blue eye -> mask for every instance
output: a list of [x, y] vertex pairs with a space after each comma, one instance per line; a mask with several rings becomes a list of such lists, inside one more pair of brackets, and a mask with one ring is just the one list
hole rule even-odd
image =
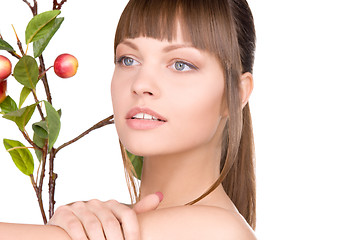
[[185, 71], [189, 71], [193, 69], [197, 69], [198, 68], [193, 65], [182, 61], [176, 61], [172, 66], [175, 70], [184, 72]]
[[138, 62], [132, 58], [130, 57], [122, 56], [124, 57], [119, 58], [119, 60], [117, 62], [124, 65], [125, 66], [132, 66], [138, 64]]
[[123, 59], [123, 61], [124, 65], [129, 66], [133, 65], [134, 60], [131, 58], [127, 58], [127, 57]]

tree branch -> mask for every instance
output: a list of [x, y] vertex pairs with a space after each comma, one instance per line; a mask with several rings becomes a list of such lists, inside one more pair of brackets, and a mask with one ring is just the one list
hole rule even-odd
[[47, 219], [46, 216], [44, 209], [41, 193], [40, 189], [39, 188], [34, 180], [34, 179], [33, 175], [30, 175], [31, 182], [34, 189], [37, 197], [40, 210], [40, 212], [41, 212], [44, 223], [45, 224], [47, 223]]
[[45, 65], [43, 55], [40, 55], [39, 59], [40, 65], [40, 69], [41, 73], [40, 74], [44, 73], [45, 72], [42, 77], [42, 81], [44, 85], [45, 90], [48, 102], [52, 105], [52, 98], [48, 82], [47, 77], [46, 70], [47, 72]]
[[54, 162], [56, 151], [55, 153], [55, 148], [52, 148], [51, 153], [50, 151], [49, 168], [49, 217], [50, 219], [53, 215], [54, 213], [55, 197], [54, 199], [55, 193], [56, 180], [58, 176], [55, 172], [54, 174]]
[[61, 9], [63, 5], [67, 0], [62, 0], [59, 4], [57, 0], [53, 0], [53, 10], [61, 10]]
[[[13, 56], [17, 58], [18, 59], [20, 59], [22, 57], [20, 56], [14, 51], [6, 51], [9, 53]], [[0, 37], [3, 41], [4, 40], [1, 34], [0, 33]]]
[[24, 137], [31, 145], [32, 146], [36, 149], [42, 151], [43, 149], [38, 146], [33, 142], [25, 131], [22, 131], [20, 130]]
[[39, 101], [37, 97], [36, 93], [34, 89], [31, 89], [31, 91], [34, 97], [36, 104], [37, 102], [37, 107], [41, 117], [44, 122], [45, 118], [42, 111], [40, 104], [39, 106]]
[[37, 2], [36, 0], [33, 0], [34, 4], [33, 7], [27, 0], [23, 0], [23, 2], [25, 2], [31, 10], [34, 17], [35, 16], [37, 15], [37, 9], [38, 11], [37, 7], [38, 9]]
[[77, 137], [65, 143], [56, 149], [55, 154], [63, 148], [77, 141], [89, 133], [94, 130], [102, 127], [106, 125], [113, 124], [114, 122], [114, 117], [112, 114], [110, 117], [106, 118], [103, 120], [99, 122], [81, 134]]

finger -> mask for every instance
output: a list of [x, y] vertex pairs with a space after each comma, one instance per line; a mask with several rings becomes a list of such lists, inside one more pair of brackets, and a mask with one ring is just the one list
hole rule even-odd
[[158, 193], [148, 195], [146, 196], [137, 203], [134, 205], [133, 209], [137, 214], [153, 210], [155, 210], [163, 199], [163, 194], [159, 192], [156, 192]]
[[124, 240], [123, 234], [120, 223], [109, 208], [105, 207], [104, 208], [102, 204], [99, 205], [94, 201], [91, 200], [89, 203], [89, 209], [94, 213], [101, 223], [106, 239], [107, 240]]
[[115, 200], [111, 200], [106, 202], [107, 206], [110, 208], [114, 215], [118, 220], [121, 224], [122, 230], [123, 228], [124, 239], [129, 240], [140, 240], [140, 234], [139, 225], [136, 212], [132, 209], [129, 207], [119, 203]]
[[74, 204], [73, 204], [71, 209], [73, 210], [73, 214], [79, 219], [83, 227], [88, 238], [92, 240], [105, 240], [103, 229], [99, 219], [97, 217], [93, 212], [86, 207], [86, 203], [82, 202], [78, 202]]
[[86, 235], [82, 224], [76, 215], [75, 216], [69, 206], [60, 206], [56, 211], [53, 216], [47, 224], [56, 226], [60, 227], [69, 235], [71, 239], [76, 240], [86, 240], [88, 239]]

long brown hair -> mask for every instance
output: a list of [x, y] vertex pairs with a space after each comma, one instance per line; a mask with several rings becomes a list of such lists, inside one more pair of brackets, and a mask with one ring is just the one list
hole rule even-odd
[[[255, 47], [255, 30], [252, 14], [246, 0], [130, 0], [122, 14], [117, 28], [115, 40], [115, 47], [126, 38], [149, 37], [161, 40], [165, 39], [169, 41], [176, 38], [177, 27], [179, 21], [185, 42], [191, 42], [193, 46], [199, 49], [206, 50], [218, 57], [224, 70], [225, 84], [225, 93], [229, 116], [224, 129], [220, 168], [221, 172], [220, 176], [212, 186], [202, 195], [188, 204], [194, 204], [209, 194], [221, 183], [234, 204], [253, 229], [255, 229], [256, 215], [256, 203], [253, 132], [249, 104], [242, 109], [239, 93], [240, 76], [246, 72], [252, 73]], [[122, 146], [121, 145], [130, 193], [132, 188], [134, 192], [134, 198], [138, 199], [136, 188], [133, 176], [134, 172]]]

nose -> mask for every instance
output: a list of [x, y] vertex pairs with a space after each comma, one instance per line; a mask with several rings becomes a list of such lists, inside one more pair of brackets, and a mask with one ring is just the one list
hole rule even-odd
[[131, 87], [131, 91], [134, 95], [138, 96], [149, 97], [158, 97], [160, 93], [157, 78], [158, 80], [156, 71], [152, 71], [151, 69], [144, 68], [140, 68], [135, 77], [135, 78], [132, 83]]

